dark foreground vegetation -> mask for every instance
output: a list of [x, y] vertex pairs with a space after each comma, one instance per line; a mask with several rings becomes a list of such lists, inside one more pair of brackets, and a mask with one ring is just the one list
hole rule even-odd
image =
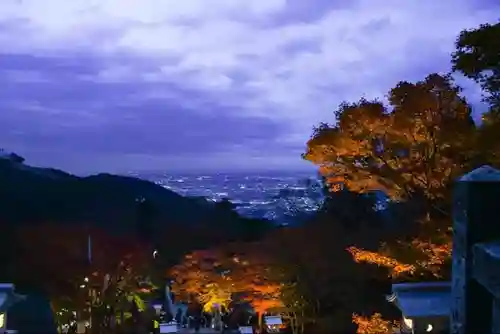
[[[453, 70], [481, 84], [489, 109], [478, 123], [473, 121], [471, 107], [449, 75], [430, 74], [418, 82], [400, 82], [388, 92], [389, 106], [377, 101], [360, 100], [339, 105], [330, 124], [319, 124], [308, 143], [304, 158], [319, 166], [325, 182], [325, 201], [314, 217], [299, 226], [278, 229], [266, 221], [244, 219], [238, 216], [227, 202], [211, 205], [201, 200], [184, 198], [145, 181], [109, 175], [78, 178], [59, 171], [30, 169], [17, 162], [0, 162], [0, 192], [2, 281], [13, 281], [21, 290], [35, 292], [48, 298], [58, 322], [67, 322], [68, 310], [87, 310], [90, 298], [95, 332], [111, 333], [113, 328], [135, 330], [151, 316], [139, 301], [149, 298], [154, 290], [167, 277], [174, 279], [173, 289], [180, 298], [195, 298], [204, 304], [229, 304], [237, 296], [261, 312], [272, 310], [281, 312], [295, 333], [386, 333], [397, 315], [384, 298], [394, 280], [448, 279], [451, 250], [451, 185], [455, 178], [485, 163], [500, 168], [500, 24], [483, 26], [460, 33], [452, 59]], [[377, 195], [385, 194], [389, 200], [384, 210], [374, 211]], [[92, 238], [92, 262], [88, 261], [87, 246], [89, 234]], [[152, 250], [157, 248], [159, 257], [152, 259]], [[89, 285], [96, 296], [88, 297]]]

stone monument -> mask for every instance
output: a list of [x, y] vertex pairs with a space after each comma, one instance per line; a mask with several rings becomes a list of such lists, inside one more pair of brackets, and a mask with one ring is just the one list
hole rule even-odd
[[[500, 308], [498, 291], [500, 291], [500, 275], [496, 276], [494, 272], [500, 272], [500, 244], [496, 244], [500, 241], [500, 171], [488, 166], [483, 166], [461, 177], [455, 184], [453, 210], [453, 246], [452, 291], [450, 324], [451, 334], [483, 333], [500, 333]], [[498, 256], [495, 261], [495, 249], [499, 249]]]
[[172, 299], [172, 294], [170, 289], [170, 285], [168, 282], [165, 286], [165, 309], [166, 313], [170, 316], [168, 318], [173, 320], [167, 322], [163, 322], [159, 324], [160, 329], [160, 333], [174, 333], [178, 332], [178, 325], [176, 321], [172, 318], [175, 316], [174, 310], [175, 311], [174, 305]]

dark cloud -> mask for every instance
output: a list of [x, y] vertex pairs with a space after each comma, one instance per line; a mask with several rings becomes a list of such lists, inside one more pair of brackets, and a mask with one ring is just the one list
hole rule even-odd
[[[320, 121], [331, 121], [333, 109], [343, 100], [382, 97], [400, 80], [422, 80], [428, 73], [450, 71], [449, 56], [453, 49], [453, 43], [460, 30], [498, 19], [500, 3], [492, 1], [450, 0], [435, 1], [419, 0], [357, 0], [353, 1], [295, 0], [212, 1], [190, 0], [167, 2], [163, 0], [127, 0], [127, 5], [104, 1], [90, 5], [85, 1], [49, 0], [2, 1], [0, 8], [0, 145], [23, 154], [33, 163], [82, 171], [89, 170], [160, 169], [164, 167], [181, 169], [206, 168], [293, 168], [301, 165], [300, 154], [313, 126]], [[482, 109], [480, 89], [469, 81], [459, 78], [468, 98], [477, 106], [476, 117]]]
[[336, 0], [311, 0], [307, 1], [299, 0], [286, 0], [286, 7], [281, 11], [259, 22], [264, 26], [277, 26], [301, 23], [309, 23], [318, 21], [333, 11], [338, 10], [346, 10], [351, 9], [359, 4], [359, 0], [348, 1]]
[[[45, 157], [68, 154], [124, 156], [130, 155], [173, 156], [203, 156], [225, 151], [229, 148], [243, 146], [248, 150], [269, 149], [286, 130], [283, 124], [269, 119], [248, 116], [232, 108], [225, 111], [221, 103], [216, 103], [209, 94], [204, 95], [200, 91], [184, 89], [170, 83], [139, 83], [129, 82], [97, 83], [83, 78], [97, 75], [102, 69], [102, 64], [90, 57], [66, 59], [20, 55], [1, 56], [0, 84], [3, 88], [0, 92], [0, 141], [8, 148], [17, 148], [29, 155]], [[132, 98], [139, 92], [154, 91], [167, 92], [170, 98], [136, 99]], [[41, 73], [39, 78], [21, 76], [33, 71]], [[13, 76], [11, 71], [21, 71]]]
[[50, 147], [57, 151], [69, 151], [75, 149], [82, 153], [139, 154], [152, 154], [179, 155], [202, 154], [221, 151], [233, 145], [246, 145], [250, 148], [257, 148], [272, 144], [275, 139], [281, 135], [283, 130], [280, 125], [267, 120], [257, 118], [226, 116], [222, 119], [216, 116], [202, 113], [197, 114], [183, 108], [148, 104], [138, 110], [127, 108], [111, 110], [114, 118], [106, 117], [106, 122], [97, 122], [83, 126], [75, 124], [67, 126], [58, 122], [58, 115], [54, 115], [54, 123], [33, 124], [29, 127], [19, 127], [14, 131], [3, 131], [0, 140], [5, 142], [24, 141], [35, 144], [35, 147]]

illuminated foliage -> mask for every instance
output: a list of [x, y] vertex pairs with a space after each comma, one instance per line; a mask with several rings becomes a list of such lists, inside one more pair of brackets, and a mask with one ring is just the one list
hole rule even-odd
[[330, 184], [343, 183], [349, 190], [357, 192], [382, 191], [394, 199], [409, 199], [416, 193], [422, 193], [431, 200], [447, 197], [447, 187], [453, 179], [463, 172], [471, 149], [470, 137], [473, 133], [474, 127], [469, 106], [459, 94], [460, 89], [454, 85], [450, 77], [434, 74], [417, 83], [401, 82], [389, 92], [390, 109], [378, 101], [361, 100], [355, 103], [343, 103], [336, 112], [336, 125], [322, 124], [316, 128], [310, 141], [304, 158], [318, 165]]
[[[215, 249], [194, 252], [186, 256], [183, 261], [169, 271], [169, 276], [176, 278], [172, 287], [174, 292], [183, 298], [195, 297], [208, 308], [215, 304], [227, 306], [232, 300], [236, 299], [249, 302], [257, 311], [263, 311], [268, 308], [282, 305], [279, 298], [281, 285], [270, 281], [266, 277], [266, 268], [255, 255], [251, 258], [237, 253], [229, 248]], [[241, 249], [242, 245], [234, 247]]]
[[[384, 247], [395, 249], [376, 253], [354, 247], [349, 249], [356, 261], [368, 262], [389, 268], [392, 276], [429, 271], [438, 277], [440, 265], [447, 262], [450, 237], [448, 230], [450, 225], [451, 187], [453, 180], [471, 168], [477, 160], [479, 154], [475, 151], [477, 129], [472, 120], [470, 107], [460, 95], [460, 88], [455, 85], [450, 77], [433, 74], [416, 83], [400, 82], [388, 93], [389, 106], [385, 106], [382, 102], [362, 100], [355, 103], [343, 103], [336, 112], [336, 125], [321, 124], [314, 132], [304, 158], [318, 165], [328, 182], [335, 185], [341, 183], [351, 191], [362, 193], [381, 191], [394, 201], [411, 201], [418, 209], [420, 217], [405, 217], [421, 221], [418, 235], [398, 244], [388, 243]], [[443, 240], [435, 241], [435, 235], [447, 235]]]
[[381, 313], [374, 313], [371, 317], [367, 317], [361, 316], [357, 314], [353, 314], [352, 318], [354, 323], [358, 326], [356, 334], [387, 334], [394, 333], [397, 323], [383, 319]]
[[387, 256], [374, 252], [364, 250], [353, 247], [349, 247], [348, 250], [352, 255], [356, 262], [366, 262], [374, 264], [385, 267], [390, 269], [390, 273], [392, 277], [396, 277], [404, 273], [414, 273], [416, 270], [416, 266], [411, 264], [405, 264]]
[[[365, 295], [366, 285], [377, 291], [369, 279], [374, 278], [373, 273], [380, 272], [378, 276], [385, 280], [383, 271], [373, 267], [356, 264], [345, 248], [354, 241], [362, 247], [366, 246], [359, 234], [365, 234], [365, 230], [355, 233], [336, 221], [334, 216], [329, 216], [323, 221], [317, 221], [297, 227], [281, 228], [260, 242], [259, 250], [266, 254], [266, 260], [270, 262], [270, 275], [277, 281], [282, 281], [281, 298], [284, 305], [282, 316], [291, 326], [294, 333], [308, 332], [329, 333], [340, 333], [347, 332], [352, 327], [351, 318], [352, 313], [363, 311], [373, 303], [372, 298]], [[375, 299], [387, 304], [382, 294]], [[368, 230], [368, 234], [373, 239], [373, 234]]]
[[450, 239], [448, 243], [442, 244], [435, 244], [417, 239], [414, 239], [408, 244], [403, 245], [402, 241], [396, 243], [400, 246], [408, 247], [419, 256], [412, 264], [403, 263], [388, 255], [386, 255], [382, 252], [374, 252], [361, 249], [354, 247], [349, 247], [348, 250], [351, 254], [356, 262], [365, 262], [377, 265], [389, 269], [389, 273], [390, 277], [395, 278], [404, 275], [413, 275], [418, 271], [424, 270], [439, 278], [442, 273], [442, 267], [450, 260], [452, 248]]

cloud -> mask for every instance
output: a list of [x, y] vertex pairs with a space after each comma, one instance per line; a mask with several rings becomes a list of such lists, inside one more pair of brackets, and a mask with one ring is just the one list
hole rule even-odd
[[[417, 80], [432, 72], [450, 70], [449, 57], [455, 39], [460, 30], [498, 19], [499, 4], [466, 0], [406, 0], [357, 0], [348, 2], [335, 0], [213, 0], [208, 3], [202, 0], [44, 0], [4, 0], [0, 5], [0, 109], [0, 140], [9, 148], [18, 149], [33, 162], [73, 169], [163, 168], [174, 164], [180, 167], [197, 166], [203, 161], [212, 168], [256, 168], [300, 166], [300, 153], [313, 125], [332, 118], [332, 111], [339, 102], [365, 97], [381, 97], [399, 80]], [[481, 109], [478, 87], [460, 79], [467, 88], [466, 93]]]

